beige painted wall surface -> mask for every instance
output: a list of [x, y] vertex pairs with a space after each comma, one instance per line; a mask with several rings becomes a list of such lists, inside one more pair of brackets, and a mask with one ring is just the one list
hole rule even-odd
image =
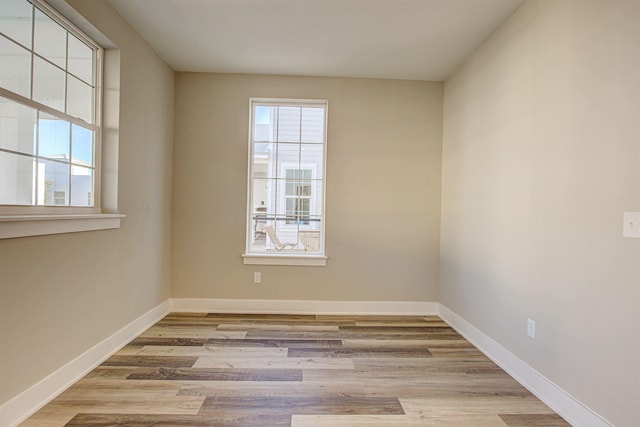
[[[347, 79], [177, 73], [173, 203], [172, 296], [179, 298], [227, 298], [250, 299], [390, 301], [436, 301], [438, 277], [442, 106], [442, 83], [361, 79]], [[245, 244], [249, 97], [311, 98], [329, 100], [326, 217], [326, 251], [329, 258], [327, 267], [244, 266], [241, 259]], [[253, 271], [262, 271], [262, 285], [253, 285]]]
[[[443, 191], [440, 301], [558, 385], [617, 426], [635, 426], [640, 418], [640, 262], [640, 240], [622, 238], [622, 212], [640, 210], [640, 29], [640, 2], [619, 0], [528, 1], [445, 84], [443, 147]], [[527, 317], [536, 320], [537, 336], [535, 340], [526, 337]]]
[[0, 404], [4, 403], [169, 297], [170, 287], [170, 214], [173, 126], [173, 71], [151, 51], [143, 40], [129, 28], [106, 2], [69, 1], [95, 26], [121, 48], [121, 96], [119, 186], [120, 211], [127, 215], [120, 230], [115, 230], [0, 240]]

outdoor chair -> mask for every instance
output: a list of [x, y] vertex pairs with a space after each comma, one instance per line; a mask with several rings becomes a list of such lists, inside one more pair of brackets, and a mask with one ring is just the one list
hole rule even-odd
[[264, 226], [263, 231], [266, 232], [273, 244], [277, 251], [280, 251], [289, 249], [293, 249], [297, 247], [297, 244], [291, 243], [282, 243], [278, 237], [272, 225], [267, 225], [269, 226]]

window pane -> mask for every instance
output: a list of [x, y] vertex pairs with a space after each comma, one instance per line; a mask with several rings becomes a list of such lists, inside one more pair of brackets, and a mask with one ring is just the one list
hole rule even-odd
[[285, 195], [288, 196], [295, 196], [296, 194], [296, 181], [287, 179], [285, 187]]
[[52, 65], [38, 57], [34, 55], [33, 100], [54, 108], [60, 111], [64, 112], [65, 87], [65, 72]]
[[30, 94], [31, 62], [31, 53], [18, 45], [2, 36], [0, 36], [0, 85], [4, 88], [28, 98]]
[[306, 225], [300, 227], [301, 232], [302, 231], [306, 230], [309, 231], [317, 231], [321, 230], [321, 216], [319, 215], [310, 215], [308, 219], [308, 224], [304, 224]]
[[253, 212], [259, 214], [265, 214], [269, 212], [267, 203], [268, 199], [268, 180], [264, 179], [254, 179], [253, 182], [252, 204]]
[[324, 143], [324, 118], [325, 112], [324, 108], [302, 108], [302, 127], [301, 131], [302, 135], [302, 142], [311, 143]]
[[71, 168], [71, 206], [93, 206], [94, 202], [93, 193], [93, 169], [72, 165]]
[[298, 184], [298, 195], [301, 196], [311, 196], [311, 181], [300, 181]]
[[94, 81], [94, 76], [93, 72], [94, 64], [94, 50], [81, 41], [69, 32], [68, 39], [68, 71], [93, 86]]
[[32, 22], [32, 5], [25, 0], [2, 0], [0, 3], [0, 32], [6, 35], [29, 49], [31, 48]]
[[71, 158], [73, 163], [80, 164], [87, 166], [94, 166], [93, 159], [93, 133], [91, 130], [83, 128], [72, 123], [72, 154]]
[[258, 178], [275, 177], [275, 171], [272, 165], [272, 159], [276, 151], [276, 145], [267, 143], [255, 143], [253, 147], [253, 161], [252, 170], [254, 178]]
[[320, 144], [301, 144], [301, 154], [300, 167], [305, 170], [307, 170], [307, 174], [303, 179], [322, 179], [324, 169], [323, 165], [324, 153], [324, 145]]
[[[282, 245], [287, 244], [286, 251], [294, 251], [298, 249], [298, 237], [297, 226], [294, 224], [288, 224], [284, 221], [276, 221], [275, 226], [275, 235]], [[272, 244], [267, 246], [267, 250], [276, 250], [274, 242], [269, 242]]]
[[0, 98], [0, 148], [2, 148], [27, 154], [34, 154], [34, 140], [36, 120], [36, 110], [10, 100], [5, 98]]
[[66, 121], [56, 118], [45, 113], [40, 113], [39, 128], [39, 156], [53, 158], [64, 161], [69, 161], [70, 155], [70, 123]]
[[275, 132], [276, 128], [275, 123], [276, 118], [275, 113], [276, 109], [274, 107], [264, 106], [255, 106], [254, 127], [254, 131], [253, 140], [257, 142], [271, 142], [275, 141]]
[[[254, 188], [254, 205], [259, 202], [262, 207], [262, 201], [265, 201], [266, 211], [271, 216], [278, 215], [278, 197], [282, 198], [281, 190], [278, 187], [278, 180], [272, 179], [265, 180], [253, 180]], [[255, 188], [258, 185], [264, 185], [264, 190]]]
[[67, 206], [69, 203], [69, 164], [46, 160], [40, 160], [38, 163], [39, 183], [39, 189], [40, 187], [38, 205], [62, 205]]
[[320, 230], [302, 230], [302, 226], [298, 233], [298, 237], [300, 240], [300, 245], [303, 251], [308, 252], [320, 252]]
[[278, 112], [278, 128], [277, 132], [278, 138], [278, 142], [300, 142], [300, 127], [301, 107], [279, 107]]
[[66, 70], [66, 35], [67, 31], [61, 26], [36, 8], [35, 17], [34, 42], [34, 51], [60, 67]]
[[74, 77], [69, 75], [67, 81], [67, 114], [80, 118], [89, 123], [93, 123], [93, 90], [89, 85]]
[[295, 215], [296, 207], [296, 199], [293, 197], [286, 199], [286, 215], [289, 217]]
[[284, 177], [286, 169], [299, 169], [300, 148], [300, 144], [278, 144], [277, 159], [275, 167], [275, 171], [278, 177]]
[[32, 204], [33, 187], [34, 177], [34, 162], [33, 158], [0, 151], [0, 204], [17, 205], [28, 205]]

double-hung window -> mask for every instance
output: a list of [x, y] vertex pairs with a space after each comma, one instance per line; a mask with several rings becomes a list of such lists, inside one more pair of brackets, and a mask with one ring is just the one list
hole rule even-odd
[[325, 203], [325, 177], [327, 101], [316, 100], [252, 99], [249, 156], [247, 236], [245, 263], [311, 265], [324, 265], [327, 259], [324, 255]]
[[101, 48], [92, 40], [41, 0], [1, 0], [0, 15], [0, 213], [8, 214], [85, 213], [100, 213], [100, 126]]

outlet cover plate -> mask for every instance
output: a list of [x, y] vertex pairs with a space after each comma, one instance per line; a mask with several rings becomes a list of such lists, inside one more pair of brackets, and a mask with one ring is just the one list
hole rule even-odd
[[535, 339], [536, 330], [535, 329], [535, 321], [531, 319], [527, 319], [527, 334], [529, 338]]

